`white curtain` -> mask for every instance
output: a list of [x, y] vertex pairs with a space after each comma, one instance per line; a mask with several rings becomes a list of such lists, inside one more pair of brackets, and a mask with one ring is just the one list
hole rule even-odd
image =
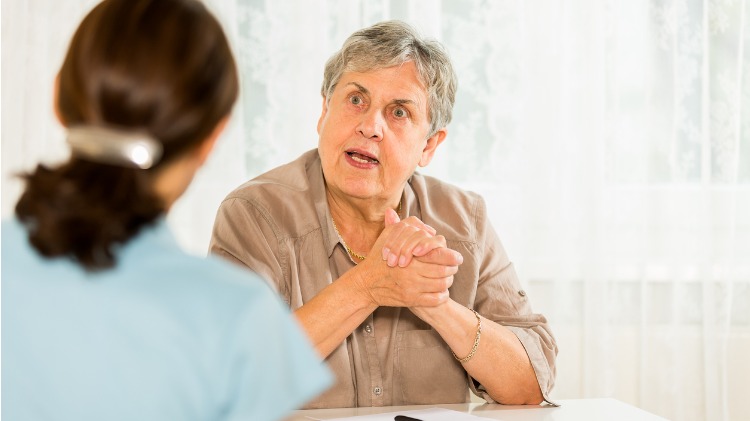
[[[231, 126], [213, 157], [169, 218], [181, 241], [197, 254], [205, 252], [215, 211], [223, 195], [245, 180], [315, 147], [323, 63], [352, 31], [384, 19], [403, 19], [446, 45], [458, 72], [460, 87], [449, 137], [425, 172], [484, 195], [493, 221], [530, 292], [536, 310], [549, 316], [560, 346], [556, 398], [614, 397], [665, 417], [682, 420], [750, 420], [750, 408], [744, 402], [750, 370], [750, 53], [750, 5], [747, 0], [600, 0], [552, 1], [310, 0], [306, 1], [214, 0], [208, 2], [226, 27], [242, 67], [243, 94]], [[62, 131], [55, 125], [51, 110], [51, 83], [74, 27], [94, 1], [4, 0], [2, 16], [2, 216], [9, 216], [21, 186], [9, 176], [39, 161], [65, 157]]]

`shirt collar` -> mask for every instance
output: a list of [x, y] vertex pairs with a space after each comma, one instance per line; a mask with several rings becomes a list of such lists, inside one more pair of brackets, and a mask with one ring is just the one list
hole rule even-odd
[[324, 246], [329, 259], [339, 241], [339, 239], [332, 224], [332, 219], [326, 196], [325, 182], [322, 170], [322, 164], [316, 149], [315, 157], [307, 168], [306, 171], [309, 182], [311, 194], [314, 202], [318, 220], [321, 228]]

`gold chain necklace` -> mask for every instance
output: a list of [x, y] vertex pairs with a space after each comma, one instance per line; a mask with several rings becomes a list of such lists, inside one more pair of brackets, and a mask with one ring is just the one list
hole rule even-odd
[[[354, 251], [347, 245], [342, 236], [337, 228], [335, 221], [332, 215], [332, 221], [334, 229], [336, 233], [341, 240], [342, 243], [349, 254], [351, 256], [360, 260], [365, 260], [366, 256], [359, 254]], [[402, 206], [402, 202], [399, 200], [398, 212], [400, 216]]]
[[347, 245], [343, 239], [343, 238], [338, 230], [334, 219], [332, 217], [333, 226], [335, 231], [341, 240], [345, 248], [350, 255], [360, 260], [365, 260], [366, 256], [359, 254], [355, 252]]

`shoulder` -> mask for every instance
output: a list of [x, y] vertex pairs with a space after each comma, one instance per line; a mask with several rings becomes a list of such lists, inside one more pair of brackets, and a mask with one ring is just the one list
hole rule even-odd
[[486, 206], [482, 197], [478, 194], [461, 188], [433, 177], [416, 173], [410, 178], [409, 183], [420, 205], [423, 221], [432, 226], [449, 240], [458, 241], [476, 242], [486, 218]]
[[161, 273], [164, 278], [168, 277], [176, 288], [196, 291], [198, 296], [211, 297], [227, 306], [230, 302], [247, 303], [249, 298], [255, 299], [273, 296], [273, 291], [265, 281], [253, 271], [212, 255], [206, 256], [195, 256], [181, 250], [175, 250], [171, 253], [159, 253], [158, 258], [151, 261], [151, 265], [144, 265], [151, 274]]
[[458, 210], [463, 210], [468, 207], [483, 205], [483, 200], [479, 194], [466, 190], [452, 184], [440, 180], [436, 178], [418, 173], [416, 173], [409, 179], [409, 183], [417, 196], [426, 197], [433, 199], [440, 200], [442, 204], [449, 203], [458, 206]]
[[261, 198], [265, 195], [275, 195], [283, 193], [292, 194], [296, 192], [303, 193], [309, 190], [310, 186], [310, 181], [309, 172], [317, 163], [319, 168], [319, 157], [316, 148], [305, 153], [293, 161], [270, 170], [248, 181], [237, 188], [228, 195], [226, 199], [238, 199], [253, 200]]
[[221, 205], [220, 212], [224, 218], [240, 218], [249, 215], [264, 220], [281, 237], [293, 237], [300, 236], [319, 227], [315, 204], [320, 200], [320, 191], [324, 191], [322, 170], [317, 148], [305, 153], [295, 160], [275, 168], [243, 184], [226, 196]]
[[121, 261], [120, 267], [109, 275], [116, 288], [127, 292], [129, 297], [138, 297], [137, 302], [157, 302], [163, 305], [163, 312], [204, 333], [201, 327], [208, 323], [228, 329], [251, 308], [255, 309], [273, 307], [278, 307], [281, 303], [270, 285], [253, 271], [215, 256], [196, 256], [181, 250], [165, 250], [148, 257], [132, 258]]
[[16, 218], [4, 220], [0, 226], [0, 232], [2, 248], [1, 247], [2, 270], [3, 293], [6, 293], [5, 288], [10, 281], [18, 277], [18, 273], [27, 272], [33, 269], [37, 266], [28, 261], [34, 259], [33, 249], [28, 239], [28, 235], [26, 229]]
[[22, 224], [15, 218], [10, 219], [4, 219], [0, 225], [0, 234], [2, 237], [2, 243], [5, 244], [7, 240], [9, 242], [15, 243], [22, 239], [26, 236], [26, 231]]
[[68, 260], [44, 258], [32, 245], [30, 240], [28, 228], [20, 221], [16, 218], [4, 220], [0, 226], [0, 234], [2, 238], [2, 260], [5, 265], [3, 267], [3, 275], [35, 273], [44, 267], [57, 265], [68, 266], [72, 266]]

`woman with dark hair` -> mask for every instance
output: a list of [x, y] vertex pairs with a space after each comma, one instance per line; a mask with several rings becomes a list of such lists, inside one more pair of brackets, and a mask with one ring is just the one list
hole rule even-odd
[[251, 273], [214, 258], [200, 259], [180, 250], [165, 223], [164, 214], [185, 190], [209, 154], [225, 124], [239, 91], [236, 66], [221, 26], [199, 1], [191, 0], [105, 0], [88, 13], [74, 35], [57, 80], [55, 109], [66, 129], [72, 157], [55, 169], [41, 165], [25, 176], [26, 188], [16, 207], [16, 219], [2, 224], [2, 415], [4, 419], [157, 420], [277, 419], [316, 395], [330, 382], [330, 376], [298, 327], [271, 290]]

